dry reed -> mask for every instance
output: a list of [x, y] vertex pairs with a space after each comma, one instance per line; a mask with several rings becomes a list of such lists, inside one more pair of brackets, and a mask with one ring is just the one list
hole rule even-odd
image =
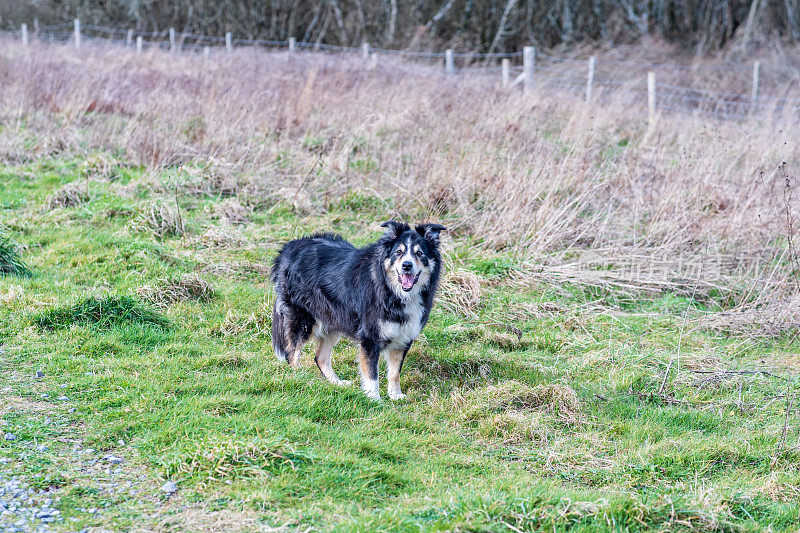
[[[528, 95], [501, 89], [493, 78], [446, 79], [434, 68], [387, 62], [369, 71], [355, 58], [302, 53], [288, 61], [284, 55], [244, 49], [206, 61], [195, 55], [152, 52], [139, 56], [117, 48], [97, 48], [77, 54], [65, 46], [31, 46], [25, 53], [11, 44], [2, 62], [0, 105], [13, 123], [25, 118], [26, 130], [6, 129], [0, 136], [0, 159], [17, 161], [28, 137], [38, 138], [30, 158], [59, 151], [66, 154], [119, 153], [130, 165], [145, 165], [154, 175], [167, 166], [186, 176], [187, 192], [237, 198], [217, 213], [235, 223], [246, 222], [249, 211], [283, 201], [300, 211], [323, 212], [331, 199], [350, 189], [370, 192], [389, 202], [383, 216], [442, 220], [456, 239], [467, 238], [479, 248], [513, 254], [525, 264], [514, 274], [520, 283], [580, 283], [623, 291], [671, 291], [708, 296], [731, 295], [736, 304], [768, 287], [784, 291], [790, 265], [786, 258], [787, 213], [798, 213], [798, 196], [784, 194], [798, 173], [800, 145], [794, 118], [765, 115], [742, 121], [719, 121], [696, 115], [661, 115], [653, 128], [647, 125], [640, 90], [598, 87], [600, 105], [585, 105], [576, 95], [552, 93], [545, 84]], [[178, 214], [167, 202], [144, 213], [138, 223], [158, 236], [185, 231]], [[451, 300], [466, 311], [478, 305], [471, 289]], [[704, 79], [706, 84], [736, 82], [722, 71]], [[597, 256], [590, 262], [577, 260], [589, 249]]]

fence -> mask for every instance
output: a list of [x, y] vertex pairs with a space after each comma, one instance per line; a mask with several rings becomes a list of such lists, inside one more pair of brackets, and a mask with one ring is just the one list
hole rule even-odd
[[[365, 59], [369, 68], [376, 68], [383, 58], [397, 58], [419, 62], [443, 63], [445, 75], [449, 77], [473, 75], [496, 77], [502, 86], [511, 89], [518, 86], [527, 92], [538, 86], [581, 95], [588, 102], [596, 102], [599, 91], [626, 91], [646, 103], [647, 117], [651, 124], [665, 111], [696, 113], [723, 119], [740, 119], [756, 115], [800, 119], [800, 100], [764, 94], [762, 87], [760, 61], [755, 61], [752, 67], [739, 65], [722, 65], [715, 68], [741, 78], [745, 73], [752, 78], [750, 92], [725, 92], [704, 88], [692, 88], [681, 85], [680, 74], [693, 71], [694, 67], [677, 64], [646, 64], [622, 61], [615, 72], [601, 76], [602, 66], [595, 57], [584, 60], [560, 58], [545, 54], [528, 45], [520, 52], [492, 53], [458, 53], [450, 49], [443, 52], [412, 51], [375, 48], [365, 41], [359, 48], [297, 41], [293, 36], [284, 41], [234, 38], [230, 32], [221, 37], [176, 32], [173, 28], [155, 32], [140, 32], [83, 24], [77, 18], [71, 23], [42, 27], [34, 20], [33, 38], [41, 42], [70, 43], [78, 50], [87, 44], [108, 43], [135, 48], [137, 55], [148, 49], [156, 49], [177, 53], [181, 51], [201, 52], [207, 58], [216, 48], [231, 52], [237, 47], [260, 47], [285, 50], [292, 54], [302, 50], [358, 54]], [[23, 45], [28, 46], [31, 39], [27, 25], [21, 24], [20, 38]], [[630, 71], [640, 71], [640, 77], [631, 77]]]

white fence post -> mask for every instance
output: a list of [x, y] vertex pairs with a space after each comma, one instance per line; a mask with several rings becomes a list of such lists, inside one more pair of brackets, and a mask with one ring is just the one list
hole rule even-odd
[[226, 32], [225, 36], [226, 50], [228, 52], [232, 52], [233, 48], [232, 36], [231, 32]]
[[755, 61], [753, 65], [753, 78], [752, 83], [751, 106], [751, 113], [756, 113], [758, 106], [759, 95], [760, 73], [760, 61]]
[[588, 103], [592, 98], [594, 73], [595, 75], [596, 56], [589, 57], [587, 78], [586, 95], [586, 100]]
[[132, 45], [133, 41], [133, 33], [134, 33], [133, 29], [129, 29], [127, 32], [126, 41], [126, 47], [130, 47]]
[[445, 54], [445, 70], [447, 75], [450, 76], [455, 75], [454, 58], [452, 49], [446, 49]]
[[74, 39], [75, 49], [79, 49], [81, 44], [80, 23], [79, 19], [75, 18], [77, 19], [74, 19]]
[[523, 49], [523, 78], [524, 90], [527, 92], [533, 89], [534, 82], [535, 60], [535, 48], [532, 46], [525, 46]]
[[288, 42], [289, 50], [290, 54], [295, 52], [296, 44], [296, 38], [292, 36], [293, 37], [289, 37]]
[[33, 20], [33, 26], [34, 38], [38, 40], [39, 28], [39, 22], [38, 18], [35, 17]]
[[655, 72], [649, 71], [647, 75], [648, 112], [648, 120], [650, 127], [655, 123], [656, 115], [656, 77]]
[[508, 87], [510, 83], [510, 60], [507, 58], [503, 58], [501, 61], [501, 83], [502, 87]]
[[170, 52], [173, 53], [176, 51], [175, 31], [173, 27], [169, 27], [169, 32]]
[[137, 36], [136, 41], [136, 51], [137, 55], [141, 55], [142, 54], [143, 46], [143, 40], [142, 36]]
[[370, 54], [370, 62], [369, 67], [370, 69], [374, 69], [378, 67], [378, 52], [374, 52]]
[[363, 42], [361, 46], [361, 50], [362, 58], [366, 60], [369, 59], [370, 51], [370, 44], [367, 42]]
[[21, 41], [23, 46], [26, 47], [28, 46], [28, 33], [27, 24], [22, 22], [21, 27]]
[[205, 60], [209, 60], [208, 59], [210, 56], [210, 47], [208, 46], [204, 46], [203, 51], [203, 56]]

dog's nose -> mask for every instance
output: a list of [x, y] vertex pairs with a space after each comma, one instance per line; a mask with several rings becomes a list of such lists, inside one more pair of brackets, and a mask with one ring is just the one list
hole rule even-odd
[[405, 271], [411, 271], [413, 267], [413, 263], [410, 261], [404, 261], [402, 265], [402, 269]]

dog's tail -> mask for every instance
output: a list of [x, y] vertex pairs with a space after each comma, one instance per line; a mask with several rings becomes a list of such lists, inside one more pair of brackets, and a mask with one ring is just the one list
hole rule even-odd
[[270, 276], [275, 288], [276, 298], [273, 311], [272, 324], [272, 339], [275, 356], [280, 360], [288, 362], [288, 348], [287, 339], [289, 338], [288, 331], [289, 321], [286, 315], [287, 309], [284, 300], [284, 267], [282, 264], [282, 256], [285, 250], [284, 246], [275, 258], [270, 272]]
[[272, 330], [272, 337], [275, 356], [280, 360], [288, 363], [287, 329], [288, 325], [288, 318], [283, 311], [284, 306], [280, 294], [278, 294], [273, 311]]

